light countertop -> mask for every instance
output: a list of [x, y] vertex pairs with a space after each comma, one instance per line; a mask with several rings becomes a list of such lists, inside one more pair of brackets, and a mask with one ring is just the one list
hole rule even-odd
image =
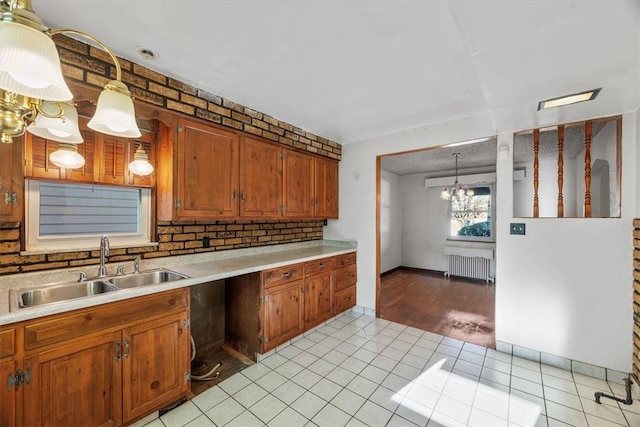
[[[0, 276], [0, 325], [8, 324], [78, 309], [189, 286], [214, 281], [269, 269], [331, 256], [354, 252], [357, 246], [356, 242], [350, 241], [319, 240], [314, 241], [214, 252], [142, 260], [140, 267], [142, 271], [159, 268], [166, 268], [188, 276], [188, 278], [159, 284], [127, 289], [55, 303], [9, 311], [9, 291], [26, 288], [36, 288], [48, 284], [77, 280], [81, 271], [85, 271], [91, 280], [98, 265], [78, 267], [60, 270], [55, 270]], [[133, 271], [133, 262], [107, 264], [108, 275], [115, 275], [115, 271], [118, 266], [124, 265], [126, 275]]]

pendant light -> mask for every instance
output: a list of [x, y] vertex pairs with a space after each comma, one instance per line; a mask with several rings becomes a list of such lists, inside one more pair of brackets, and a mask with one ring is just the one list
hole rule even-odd
[[461, 185], [458, 181], [458, 158], [460, 155], [460, 153], [454, 153], [453, 155], [455, 158], [455, 181], [453, 185], [443, 189], [440, 195], [441, 199], [449, 201], [463, 201], [469, 197], [474, 196], [474, 191], [466, 186]]
[[134, 160], [129, 163], [128, 167], [129, 171], [133, 173], [141, 176], [145, 176], [150, 174], [153, 172], [154, 168], [149, 161], [147, 153], [143, 150], [142, 142], [134, 154]]
[[58, 149], [50, 154], [49, 159], [53, 164], [61, 168], [74, 169], [84, 166], [86, 160], [77, 151], [77, 144], [63, 143], [59, 143]]

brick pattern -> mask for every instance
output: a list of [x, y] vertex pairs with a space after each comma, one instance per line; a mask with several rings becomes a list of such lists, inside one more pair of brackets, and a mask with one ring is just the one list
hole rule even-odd
[[[340, 161], [342, 152], [341, 145], [265, 114], [148, 69], [132, 62], [119, 58], [122, 71], [122, 78], [135, 98], [142, 101], [184, 114], [197, 117], [223, 126], [242, 131], [291, 147]], [[109, 80], [116, 78], [116, 69], [108, 55], [103, 51], [62, 35], [56, 35], [54, 38], [59, 51], [64, 77], [102, 88]]]
[[633, 264], [634, 268], [633, 275], [633, 310], [634, 314], [633, 339], [633, 374], [636, 379], [636, 384], [640, 378], [640, 219], [634, 219], [633, 225], [634, 227], [633, 235], [634, 253], [634, 257]]
[[[323, 239], [323, 220], [280, 221], [224, 221], [202, 222], [159, 222], [157, 226], [158, 246], [135, 247], [110, 250], [109, 263], [132, 260], [138, 255], [144, 258], [150, 258], [226, 250]], [[4, 275], [43, 270], [99, 264], [100, 250], [92, 250], [20, 256], [20, 223], [0, 223], [0, 275]], [[209, 237], [210, 247], [206, 249], [203, 245], [203, 237]]]

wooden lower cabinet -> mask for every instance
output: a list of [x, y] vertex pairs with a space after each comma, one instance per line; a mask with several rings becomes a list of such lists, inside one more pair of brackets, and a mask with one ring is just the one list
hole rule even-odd
[[[1, 378], [21, 370], [30, 374], [29, 380], [5, 396], [6, 386], [0, 394], [1, 405], [0, 425], [37, 426], [118, 426], [132, 422], [187, 395], [189, 388], [189, 288], [184, 288], [27, 321], [18, 325], [17, 357], [15, 362], [0, 365]], [[7, 409], [12, 404], [15, 414]]]
[[263, 342], [262, 352], [268, 351], [280, 344], [298, 335], [304, 331], [304, 299], [303, 294], [304, 280], [297, 280], [269, 287], [264, 289], [263, 306], [264, 314], [262, 343]]
[[0, 426], [16, 426], [16, 397], [15, 388], [13, 385], [10, 390], [6, 381], [9, 376], [15, 374], [17, 370], [17, 364], [15, 360], [11, 359], [7, 359], [7, 360], [0, 362], [0, 379], [2, 380], [0, 383]]

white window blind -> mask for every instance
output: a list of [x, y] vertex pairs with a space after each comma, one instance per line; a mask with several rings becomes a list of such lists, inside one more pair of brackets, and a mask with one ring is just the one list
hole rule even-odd
[[126, 233], [136, 233], [140, 231], [140, 189], [127, 188], [40, 182], [40, 236], [63, 235]]
[[26, 180], [26, 252], [82, 250], [86, 249], [98, 249], [101, 234], [108, 234], [112, 247], [150, 245], [151, 209], [151, 193], [149, 189], [125, 187]]

